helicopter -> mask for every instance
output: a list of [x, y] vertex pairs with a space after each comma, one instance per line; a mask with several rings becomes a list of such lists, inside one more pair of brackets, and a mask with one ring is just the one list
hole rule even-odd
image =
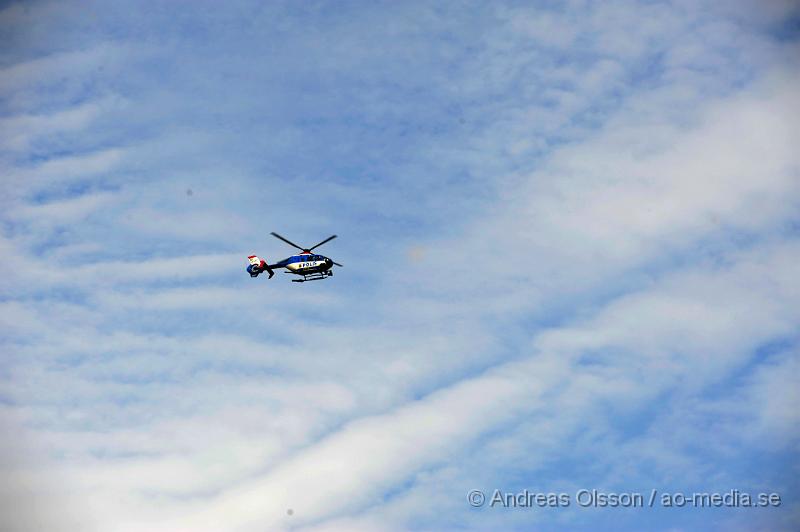
[[314, 249], [334, 239], [338, 235], [333, 235], [309, 248], [303, 248], [272, 231], [271, 235], [300, 250], [300, 254], [289, 257], [274, 264], [269, 264], [264, 260], [255, 255], [248, 256], [250, 264], [246, 270], [253, 279], [266, 270], [270, 278], [274, 277], [274, 269], [285, 268], [286, 272], [304, 277], [300, 279], [292, 279], [293, 282], [301, 282], [324, 279], [333, 275], [332, 265], [342, 267], [342, 265], [325, 256], [311, 253]]

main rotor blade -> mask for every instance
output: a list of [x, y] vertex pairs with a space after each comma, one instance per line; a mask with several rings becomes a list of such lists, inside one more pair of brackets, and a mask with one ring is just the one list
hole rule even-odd
[[274, 232], [271, 232], [271, 235], [298, 249], [302, 251], [307, 251], [303, 248], [297, 245], [285, 238], [278, 234]]
[[338, 263], [339, 262], [331, 261], [331, 262], [335, 265], [341, 267], [342, 267], [344, 266]]
[[314, 246], [310, 248], [308, 248], [308, 251], [310, 251], [326, 243], [335, 238], [337, 238], [337, 235], [333, 235], [319, 243]]

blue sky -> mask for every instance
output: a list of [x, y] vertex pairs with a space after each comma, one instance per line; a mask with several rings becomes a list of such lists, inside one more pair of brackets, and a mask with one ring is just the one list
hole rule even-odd
[[[794, 530], [799, 525], [798, 440], [800, 201], [800, 73], [796, 2], [500, 2], [483, 5], [436, 2], [96, 2], [11, 2], [0, 9], [0, 351], [1, 523], [8, 530]], [[576, 493], [581, 488], [613, 492], [779, 492], [780, 508], [702, 509], [471, 508], [466, 495], [472, 489]], [[345, 265], [326, 283], [293, 284], [285, 277], [250, 279], [244, 270], [250, 253], [276, 261], [292, 253], [271, 231], [308, 246], [337, 233], [320, 251]]]

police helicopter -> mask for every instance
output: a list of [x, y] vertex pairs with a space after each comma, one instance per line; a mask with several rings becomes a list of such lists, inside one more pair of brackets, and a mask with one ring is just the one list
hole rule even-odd
[[338, 237], [334, 235], [309, 248], [303, 248], [272, 231], [271, 235], [300, 250], [300, 254], [292, 256], [274, 264], [269, 264], [264, 260], [255, 255], [248, 256], [250, 264], [247, 268], [247, 272], [254, 278], [264, 271], [268, 272], [269, 278], [273, 277], [275, 269], [284, 268], [290, 273], [304, 277], [301, 279], [292, 279], [293, 282], [301, 282], [324, 279], [333, 275], [332, 265], [342, 267], [342, 265], [322, 255], [311, 253], [314, 249]]

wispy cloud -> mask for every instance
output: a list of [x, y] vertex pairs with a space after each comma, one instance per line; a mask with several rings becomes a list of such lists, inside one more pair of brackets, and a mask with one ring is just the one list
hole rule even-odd
[[[800, 434], [796, 410], [800, 290], [796, 277], [800, 157], [796, 6], [792, 3], [574, 2], [558, 6], [397, 4], [390, 5], [244, 4], [213, 6], [18, 4], [0, 11], [6, 46], [0, 57], [2, 208], [0, 308], [0, 421], [6, 435], [0, 453], [2, 522], [5, 529], [183, 530], [570, 529], [747, 528], [792, 529], [799, 522], [794, 471]], [[753, 513], [650, 510], [623, 512], [571, 508], [514, 511], [468, 506], [469, 489], [552, 491], [587, 489], [780, 492], [785, 504]], [[285, 277], [251, 280], [243, 270], [251, 252], [276, 261], [292, 251], [267, 234], [275, 230], [304, 245], [338, 233], [322, 250], [346, 266], [326, 283], [291, 284]]]

